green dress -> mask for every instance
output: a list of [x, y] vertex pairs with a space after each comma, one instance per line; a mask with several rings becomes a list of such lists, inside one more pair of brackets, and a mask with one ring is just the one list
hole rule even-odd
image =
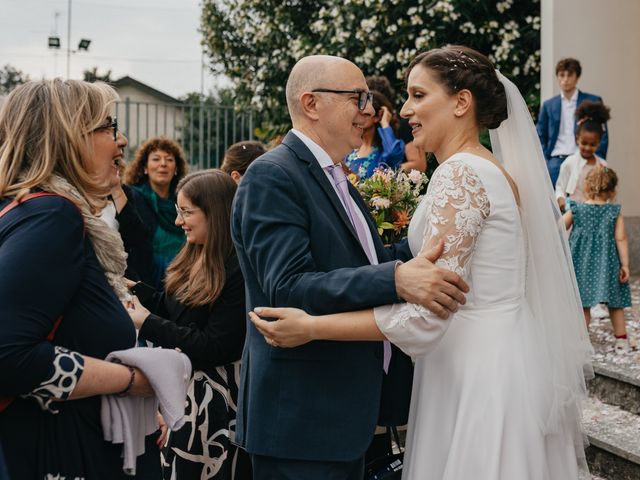
[[570, 201], [569, 205], [573, 216], [573, 227], [569, 240], [574, 266], [583, 307], [587, 308], [603, 302], [610, 308], [622, 308], [631, 306], [630, 289], [628, 282], [623, 284], [619, 282], [620, 262], [614, 234], [616, 221], [620, 213], [621, 208], [620, 204], [592, 204]]

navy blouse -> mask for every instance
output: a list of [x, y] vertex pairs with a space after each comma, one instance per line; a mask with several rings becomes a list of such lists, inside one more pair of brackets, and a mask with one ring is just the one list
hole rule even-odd
[[[97, 479], [125, 478], [122, 471], [121, 447], [104, 442], [100, 419], [100, 396], [64, 402], [51, 402], [56, 398], [64, 399], [71, 393], [82, 373], [83, 365], [82, 355], [103, 359], [112, 351], [130, 348], [135, 345], [135, 329], [129, 316], [109, 284], [97, 259], [89, 237], [84, 232], [83, 218], [77, 207], [68, 200], [58, 196], [29, 199], [0, 218], [0, 377], [0, 395], [17, 396], [4, 412], [0, 413], [0, 442], [4, 448], [11, 478], [43, 478], [48, 475]], [[52, 342], [45, 340], [60, 316], [61, 322]], [[0, 203], [0, 210], [10, 202], [5, 200]]]

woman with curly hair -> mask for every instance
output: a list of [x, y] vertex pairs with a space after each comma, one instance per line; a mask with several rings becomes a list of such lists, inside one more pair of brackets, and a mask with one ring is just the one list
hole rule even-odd
[[187, 172], [187, 164], [184, 152], [180, 146], [174, 141], [165, 137], [153, 137], [142, 144], [136, 153], [134, 161], [128, 166], [125, 176], [125, 183], [131, 186], [144, 198], [137, 201], [137, 207], [144, 223], [152, 229], [153, 242], [154, 286], [161, 289], [166, 269], [184, 243], [184, 235], [181, 229], [175, 225], [176, 186]]

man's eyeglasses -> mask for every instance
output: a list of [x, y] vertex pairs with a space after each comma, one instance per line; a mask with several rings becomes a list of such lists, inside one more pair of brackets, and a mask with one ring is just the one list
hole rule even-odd
[[175, 204], [176, 213], [178, 217], [184, 220], [192, 215], [196, 209], [184, 209]]
[[368, 103], [373, 101], [373, 94], [370, 92], [366, 92], [362, 90], [338, 90], [321, 88], [317, 88], [312, 90], [312, 92], [323, 92], [327, 93], [348, 94], [358, 94], [357, 106], [359, 110], [363, 111], [366, 107]]
[[115, 117], [107, 117], [107, 121], [102, 125], [95, 129], [95, 131], [111, 129], [113, 129], [113, 137], [114, 141], [117, 141], [118, 133], [118, 127], [117, 118]]

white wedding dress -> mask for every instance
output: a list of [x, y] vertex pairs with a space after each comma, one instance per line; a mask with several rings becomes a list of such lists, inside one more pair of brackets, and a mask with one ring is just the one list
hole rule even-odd
[[420, 306], [409, 304], [398, 304], [375, 308], [376, 322], [387, 338], [416, 360], [403, 475], [404, 480], [576, 480], [579, 476], [576, 449], [571, 425], [556, 425], [551, 431], [543, 425], [551, 406], [549, 391], [550, 376], [543, 366], [542, 351], [531, 331], [534, 319], [525, 296], [527, 247], [515, 196], [503, 172], [490, 161], [468, 153], [457, 153], [439, 166], [433, 175], [426, 195], [414, 215], [409, 232], [409, 240], [413, 253], [417, 254], [423, 246], [432, 246], [440, 239], [445, 240], [445, 252], [436, 264], [461, 274], [470, 287], [466, 303], [447, 320], [442, 320]]

